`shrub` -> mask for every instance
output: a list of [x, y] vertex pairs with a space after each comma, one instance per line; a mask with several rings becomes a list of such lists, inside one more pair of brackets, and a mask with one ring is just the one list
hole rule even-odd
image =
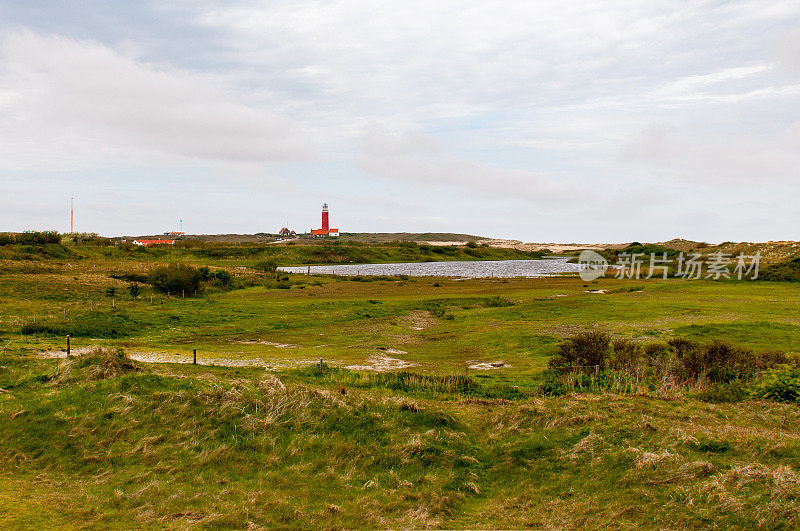
[[558, 355], [550, 360], [549, 364], [550, 368], [578, 368], [598, 366], [605, 366], [611, 340], [608, 334], [596, 331], [582, 333], [566, 339], [559, 346]]
[[612, 353], [609, 357], [607, 367], [613, 370], [626, 370], [638, 372], [642, 361], [642, 353], [639, 345], [632, 341], [627, 339], [617, 339], [612, 342]]
[[10, 233], [0, 233], [0, 246], [9, 245], [10, 245], [14, 243], [14, 238], [12, 234]]
[[262, 261], [256, 263], [253, 267], [256, 270], [265, 274], [269, 274], [277, 272], [277, 263], [273, 260], [266, 260]]
[[201, 273], [197, 268], [184, 264], [173, 263], [165, 267], [160, 267], [152, 271], [148, 277], [148, 282], [158, 291], [164, 293], [178, 293], [183, 292], [188, 294], [193, 293], [198, 289], [201, 278]]
[[105, 292], [106, 296], [111, 297], [113, 298], [116, 294], [117, 290], [117, 288], [113, 286], [109, 286], [111, 287], [106, 288]]
[[756, 398], [762, 398], [776, 400], [786, 402], [797, 402], [800, 395], [800, 367], [795, 367], [783, 366], [768, 370], [752, 385], [751, 390], [752, 396]]
[[56, 231], [27, 231], [20, 234], [17, 234], [14, 239], [16, 244], [25, 245], [36, 245], [59, 244], [61, 240], [60, 234]]
[[227, 287], [231, 285], [232, 281], [232, 275], [227, 271], [221, 269], [215, 271], [210, 274], [209, 279], [213, 281], [223, 287]]
[[136, 298], [140, 295], [141, 291], [141, 289], [139, 285], [135, 283], [132, 283], [128, 288], [128, 290], [132, 298]]
[[800, 257], [796, 257], [790, 260], [774, 264], [767, 267], [762, 270], [759, 276], [760, 280], [777, 281], [791, 281], [796, 282], [800, 281]]

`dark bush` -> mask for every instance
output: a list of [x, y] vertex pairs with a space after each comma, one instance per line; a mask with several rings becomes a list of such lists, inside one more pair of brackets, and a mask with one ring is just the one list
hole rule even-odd
[[789, 281], [796, 282], [800, 281], [800, 256], [787, 261], [778, 263], [768, 266], [761, 271], [758, 278], [762, 280], [773, 281]]
[[551, 359], [548, 365], [552, 368], [581, 368], [598, 366], [605, 367], [611, 341], [610, 336], [604, 332], [592, 331], [582, 333], [566, 339], [560, 343], [558, 355]]
[[184, 264], [173, 263], [165, 267], [160, 267], [152, 271], [148, 277], [148, 282], [158, 291], [164, 293], [179, 293], [192, 294], [198, 289], [201, 279], [201, 273], [197, 268]]
[[15, 236], [14, 239], [16, 244], [25, 245], [36, 245], [59, 244], [61, 240], [60, 234], [56, 231], [26, 231]]
[[132, 284], [128, 286], [128, 290], [132, 298], [136, 298], [140, 295], [141, 291], [141, 289], [139, 285], [135, 283]]
[[614, 370], [628, 370], [634, 372], [638, 372], [642, 363], [642, 354], [640, 345], [628, 339], [615, 339], [612, 343], [612, 353], [608, 358], [607, 367]]
[[256, 263], [253, 267], [256, 270], [265, 274], [269, 274], [277, 272], [277, 263], [273, 260], [266, 260], [262, 261]]
[[14, 243], [14, 238], [12, 234], [10, 233], [0, 233], [0, 246], [9, 245], [10, 245]]
[[209, 279], [222, 287], [229, 287], [232, 283], [232, 276], [229, 272], [225, 270], [220, 269], [215, 271], [210, 274]]

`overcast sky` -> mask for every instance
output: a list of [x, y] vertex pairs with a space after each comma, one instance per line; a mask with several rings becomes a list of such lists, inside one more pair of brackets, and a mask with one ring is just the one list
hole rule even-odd
[[183, 226], [188, 233], [275, 232], [285, 224], [299, 232], [318, 227], [320, 204], [330, 203], [332, 225], [349, 232], [459, 232], [540, 242], [660, 241], [678, 237], [707, 241], [800, 239], [800, 3], [796, 1], [515, 1], [201, 1], [139, 2], [7, 0], [0, 5], [0, 230], [69, 229], [69, 201], [75, 196], [75, 230], [111, 235], [159, 233]]

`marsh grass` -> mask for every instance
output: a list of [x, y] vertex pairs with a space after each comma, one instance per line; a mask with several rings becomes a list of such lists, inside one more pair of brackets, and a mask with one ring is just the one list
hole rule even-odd
[[[796, 431], [800, 414], [794, 406], [770, 403], [708, 405], [686, 400], [643, 400], [603, 394], [505, 401], [410, 399], [381, 392], [381, 388], [319, 381], [295, 382], [300, 374], [241, 373], [219, 368], [156, 366], [141, 371], [118, 351], [97, 351], [79, 359], [38, 361], [23, 357], [2, 358], [0, 381], [8, 392], [0, 395], [0, 472], [13, 479], [0, 485], [0, 523], [17, 528], [26, 522], [49, 528], [58, 523], [57, 513], [88, 527], [191, 527], [445, 527], [570, 528], [625, 527], [792, 527], [800, 523], [800, 434]], [[24, 502], [31, 497], [45, 506]]]

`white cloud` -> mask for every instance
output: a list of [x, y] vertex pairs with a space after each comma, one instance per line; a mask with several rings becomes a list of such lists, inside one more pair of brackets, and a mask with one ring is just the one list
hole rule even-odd
[[720, 132], [710, 138], [702, 128], [687, 125], [682, 127], [674, 126], [654, 126], [642, 132], [640, 136], [625, 149], [622, 155], [623, 160], [639, 164], [651, 173], [668, 178], [673, 177], [697, 183], [712, 182], [719, 184], [741, 184], [756, 186], [773, 181], [796, 181], [800, 164], [800, 142], [790, 134], [761, 138]]
[[[3, 97], [0, 101], [0, 113], [16, 125], [13, 130], [6, 125], [3, 135], [9, 143], [19, 142], [21, 132], [28, 148], [37, 143], [46, 144], [49, 149], [82, 147], [79, 157], [96, 158], [95, 150], [109, 150], [111, 159], [125, 158], [134, 159], [141, 150], [156, 153], [150, 157], [164, 163], [164, 156], [179, 157], [185, 163], [194, 159], [274, 162], [309, 157], [308, 143], [289, 120], [279, 114], [243, 104], [238, 96], [212, 76], [195, 74], [171, 67], [148, 65], [95, 42], [74, 40], [24, 31], [10, 34], [2, 42]], [[7, 152], [6, 164], [15, 156]]]
[[478, 193], [483, 197], [528, 200], [534, 199], [544, 202], [574, 199], [580, 195], [577, 190], [557, 182], [544, 173], [512, 169], [490, 167], [445, 153], [434, 139], [418, 133], [410, 132], [393, 133], [377, 127], [372, 127], [364, 134], [356, 160], [357, 165], [368, 173], [396, 180], [404, 184], [425, 187], [436, 186], [455, 187], [465, 194]]

